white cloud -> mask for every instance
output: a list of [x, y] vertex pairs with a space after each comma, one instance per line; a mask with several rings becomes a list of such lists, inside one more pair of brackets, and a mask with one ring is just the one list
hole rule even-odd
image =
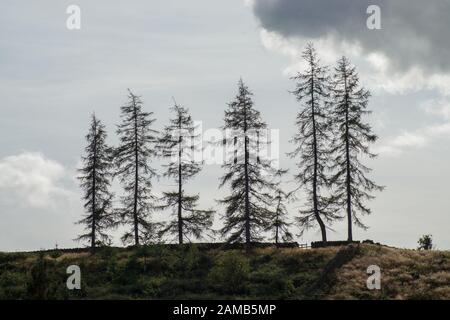
[[380, 141], [374, 149], [376, 153], [382, 154], [383, 156], [394, 157], [401, 156], [405, 151], [419, 149], [427, 146], [436, 139], [443, 138], [450, 138], [450, 122], [447, 123], [431, 125], [419, 129], [412, 132], [405, 131], [394, 137], [389, 137]]
[[403, 132], [396, 137], [385, 140], [389, 141], [387, 142], [380, 141], [382, 142], [375, 148], [375, 152], [383, 155], [384, 156], [398, 156], [402, 154], [406, 148], [420, 148], [425, 146], [428, 142], [428, 137], [418, 132]]
[[441, 138], [450, 138], [450, 102], [445, 98], [441, 98], [437, 99], [432, 99], [425, 102], [420, 107], [428, 114], [436, 116], [441, 120], [445, 120], [445, 122], [434, 124], [420, 128], [411, 132], [404, 131], [397, 136], [387, 138], [380, 142], [376, 148], [376, 152], [389, 156], [398, 156], [402, 154], [407, 150], [423, 148], [430, 144], [435, 140]]
[[421, 105], [421, 108], [427, 113], [431, 115], [435, 115], [445, 119], [445, 120], [449, 120], [450, 118], [450, 100], [444, 98], [441, 98], [437, 99], [431, 99], [425, 102]]
[[[260, 32], [260, 37], [263, 45], [267, 50], [283, 54], [289, 57], [291, 61], [291, 65], [284, 70], [285, 75], [293, 75], [303, 67], [303, 61], [301, 58], [301, 54], [307, 44], [310, 40], [306, 38], [285, 38], [277, 33], [262, 29]], [[314, 41], [315, 46], [320, 55], [320, 59], [324, 64], [331, 65], [335, 63], [343, 54], [354, 55], [360, 54], [360, 48], [356, 45], [344, 42], [336, 42], [332, 36], [327, 36]]]
[[62, 165], [55, 161], [44, 156], [43, 154], [35, 152], [23, 152], [17, 155], [8, 156], [0, 159], [0, 190], [3, 195], [3, 201], [14, 201], [19, 204], [29, 206], [35, 208], [51, 207], [54, 201], [63, 198], [67, 198], [73, 194], [63, 186], [62, 181], [69, 176], [68, 172]]

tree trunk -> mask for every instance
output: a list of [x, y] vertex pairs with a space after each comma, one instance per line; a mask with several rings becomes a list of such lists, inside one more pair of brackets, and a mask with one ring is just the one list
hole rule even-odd
[[250, 212], [249, 189], [249, 181], [248, 168], [249, 156], [248, 149], [247, 128], [246, 107], [244, 104], [244, 140], [245, 138], [244, 145], [244, 159], [245, 181], [245, 230], [246, 252], [250, 251], [251, 242], [250, 223]]
[[91, 233], [92, 231], [91, 238], [91, 249], [94, 250], [96, 245], [96, 221], [97, 215], [96, 217], [97, 212], [96, 207], [96, 178], [97, 156], [97, 127], [96, 120], [94, 117], [94, 148], [93, 152], [94, 156], [93, 163], [93, 168], [92, 179], [93, 177], [92, 186], [92, 228]]
[[182, 153], [181, 149], [181, 145], [182, 141], [181, 133], [180, 131], [179, 144], [179, 155], [178, 161], [179, 159], [178, 168], [178, 232], [179, 244], [183, 244], [183, 230], [182, 211], [182, 176], [181, 159]]
[[326, 227], [323, 221], [320, 216], [318, 205], [317, 182], [317, 173], [318, 161], [317, 142], [316, 127], [315, 110], [314, 87], [314, 78], [311, 83], [311, 102], [313, 130], [313, 143], [314, 161], [313, 184], [313, 200], [314, 214], [318, 223], [319, 224], [322, 236], [322, 242], [325, 244], [327, 241], [326, 231]]
[[[138, 185], [139, 177], [138, 170], [139, 166], [138, 143], [138, 130], [137, 125], [138, 127], [137, 118], [137, 113], [136, 106], [134, 106], [134, 118], [135, 126], [134, 124], [135, 146], [135, 179], [134, 202], [133, 214], [134, 220], [134, 231], [135, 245], [139, 247], [139, 234], [138, 223], [139, 225], [138, 218], [137, 210], [138, 202]], [[135, 103], [134, 101], [132, 102]], [[134, 100], [134, 96], [133, 99]]]
[[279, 215], [281, 203], [281, 192], [279, 192], [278, 195], [278, 202], [276, 210], [276, 225], [275, 242], [276, 246], [278, 246], [279, 240], [279, 228], [280, 222]]
[[350, 157], [349, 134], [349, 127], [348, 123], [349, 119], [349, 107], [348, 103], [347, 84], [347, 79], [345, 76], [344, 80], [345, 86], [345, 104], [346, 110], [345, 129], [346, 131], [345, 136], [346, 142], [345, 140], [346, 146], [346, 178], [347, 200], [347, 206], [348, 238], [348, 242], [353, 242], [352, 229], [352, 220], [351, 197], [351, 186], [350, 163]]

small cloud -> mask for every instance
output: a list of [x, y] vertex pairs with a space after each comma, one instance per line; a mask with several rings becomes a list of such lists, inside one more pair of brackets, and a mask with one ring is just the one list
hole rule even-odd
[[428, 137], [418, 132], [416, 133], [407, 132], [403, 132], [396, 137], [389, 139], [384, 145], [383, 142], [375, 148], [376, 153], [382, 154], [384, 156], [393, 156], [393, 157], [401, 155], [405, 149], [412, 148], [421, 148], [425, 146], [428, 142]]
[[23, 152], [17, 155], [8, 156], [0, 159], [0, 190], [3, 195], [2, 200], [7, 201], [14, 201], [17, 203], [35, 208], [39, 208], [51, 206], [54, 201], [62, 197], [70, 196], [71, 192], [62, 186], [62, 180], [68, 177], [68, 172], [62, 165], [55, 161], [44, 156], [43, 154], [35, 152]]
[[431, 125], [417, 130], [413, 132], [409, 132], [405, 131], [395, 137], [387, 138], [382, 141], [374, 148], [376, 153], [382, 154], [384, 156], [396, 157], [401, 155], [408, 150], [420, 149], [430, 144], [435, 140], [441, 138], [450, 138], [450, 122], [446, 122], [448, 123]]
[[446, 120], [450, 120], [450, 102], [449, 100], [444, 98], [439, 98], [441, 99], [432, 99], [427, 101], [421, 105], [421, 107], [427, 114], [438, 116]]

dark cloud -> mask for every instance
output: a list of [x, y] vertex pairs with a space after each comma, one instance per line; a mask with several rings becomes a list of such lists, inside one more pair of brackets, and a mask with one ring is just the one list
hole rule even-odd
[[[380, 52], [385, 54], [392, 63], [394, 68], [404, 71], [418, 65], [428, 72], [450, 71], [450, 65], [449, 61], [450, 49], [449, 33], [450, 29], [450, 0], [433, 0], [428, 2], [421, 0], [255, 0], [253, 9], [263, 28], [277, 33], [288, 38], [296, 37], [316, 39], [331, 35], [335, 40], [359, 43], [365, 52]], [[370, 30], [365, 26], [368, 16], [366, 12], [369, 5], [379, 5], [381, 9], [382, 30]]]

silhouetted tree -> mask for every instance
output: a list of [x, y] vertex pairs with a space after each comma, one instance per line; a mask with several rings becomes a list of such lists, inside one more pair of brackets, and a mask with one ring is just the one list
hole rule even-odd
[[271, 217], [270, 207], [273, 200], [273, 192], [276, 186], [270, 177], [277, 172], [271, 165], [270, 161], [259, 157], [259, 132], [267, 127], [261, 119], [260, 113], [253, 107], [252, 94], [241, 79], [238, 85], [238, 93], [225, 112], [225, 122], [224, 129], [231, 132], [224, 138], [224, 143], [234, 145], [234, 159], [225, 163], [222, 167], [226, 169], [226, 173], [221, 179], [220, 188], [229, 183], [231, 194], [218, 202], [226, 206], [224, 226], [221, 230], [223, 236], [230, 234], [227, 242], [240, 242], [245, 241], [246, 249], [249, 250], [252, 242], [261, 239], [260, 232], [265, 230], [269, 225]]
[[110, 238], [106, 232], [108, 229], [114, 226], [114, 218], [112, 206], [112, 201], [113, 195], [110, 191], [110, 179], [112, 178], [111, 155], [111, 150], [106, 141], [107, 135], [105, 127], [93, 114], [88, 134], [86, 135], [87, 145], [85, 149], [85, 156], [82, 157], [83, 167], [77, 171], [81, 172], [79, 178], [81, 187], [84, 191], [83, 200], [85, 201], [84, 206], [86, 213], [85, 217], [77, 223], [85, 226], [86, 232], [78, 237], [79, 241], [89, 240], [92, 248], [95, 248], [97, 244], [109, 244]]
[[139, 245], [141, 241], [146, 242], [151, 241], [156, 235], [156, 228], [157, 224], [150, 221], [156, 198], [152, 193], [152, 178], [158, 175], [150, 165], [151, 158], [157, 155], [156, 147], [158, 138], [157, 137], [158, 132], [151, 127], [155, 120], [152, 117], [153, 113], [143, 111], [143, 103], [140, 97], [128, 90], [128, 101], [125, 105], [121, 107], [121, 114], [122, 122], [118, 127], [117, 132], [120, 142], [115, 152], [115, 162], [117, 167], [116, 174], [119, 176], [124, 188], [125, 194], [122, 198], [122, 208], [119, 209], [119, 214], [123, 224], [132, 226], [132, 230], [123, 235], [122, 240], [125, 244], [134, 240], [134, 245]]
[[419, 239], [418, 243], [419, 245], [418, 250], [432, 250], [434, 247], [432, 237], [432, 235], [424, 235]]
[[329, 150], [330, 129], [329, 122], [329, 110], [327, 102], [329, 95], [329, 79], [327, 67], [322, 67], [312, 44], [308, 44], [302, 56], [306, 63], [306, 70], [291, 78], [296, 81], [296, 89], [292, 92], [303, 106], [296, 118], [297, 132], [291, 141], [297, 146], [290, 156], [299, 159], [298, 165], [299, 171], [294, 177], [305, 189], [307, 197], [307, 207], [300, 210], [300, 215], [297, 219], [301, 228], [301, 233], [317, 224], [320, 228], [323, 242], [327, 242], [326, 223], [330, 224], [335, 220], [340, 218], [333, 207], [333, 201], [325, 192], [329, 184], [327, 172], [330, 155]]
[[292, 224], [288, 222], [288, 212], [285, 204], [289, 196], [284, 192], [280, 189], [278, 189], [274, 198], [275, 205], [275, 209], [273, 213], [273, 216], [266, 230], [272, 232], [272, 239], [277, 245], [281, 242], [287, 242], [292, 241], [293, 237], [292, 233], [289, 230], [289, 228]]
[[333, 141], [332, 153], [334, 154], [333, 165], [334, 174], [331, 179], [336, 203], [341, 206], [346, 206], [348, 227], [348, 241], [352, 241], [352, 223], [365, 229], [367, 228], [360, 220], [359, 214], [370, 214], [371, 210], [364, 204], [365, 200], [373, 199], [372, 191], [380, 191], [384, 189], [365, 176], [371, 169], [361, 163], [360, 158], [365, 157], [373, 158], [377, 156], [369, 151], [369, 144], [377, 141], [377, 136], [373, 134], [371, 126], [363, 121], [363, 116], [371, 113], [367, 108], [370, 95], [369, 91], [360, 86], [358, 74], [347, 58], [343, 57], [338, 62], [333, 79], [332, 100], [333, 105], [332, 116], [333, 126], [336, 130]]
[[177, 190], [163, 193], [162, 201], [165, 203], [158, 208], [163, 209], [172, 208], [176, 219], [169, 222], [160, 233], [162, 235], [166, 234], [177, 235], [179, 244], [183, 244], [185, 238], [189, 240], [190, 234], [198, 240], [204, 231], [212, 226], [213, 210], [203, 210], [197, 209], [198, 195], [189, 195], [184, 192], [184, 183], [198, 174], [201, 170], [202, 163], [194, 160], [194, 153], [199, 151], [196, 141], [200, 137], [195, 131], [195, 127], [192, 119], [187, 109], [175, 103], [174, 107], [171, 109], [175, 116], [165, 128], [163, 135], [160, 140], [160, 148], [162, 152], [162, 156], [169, 159], [170, 163], [165, 165], [166, 169], [165, 176], [174, 179], [177, 184]]

